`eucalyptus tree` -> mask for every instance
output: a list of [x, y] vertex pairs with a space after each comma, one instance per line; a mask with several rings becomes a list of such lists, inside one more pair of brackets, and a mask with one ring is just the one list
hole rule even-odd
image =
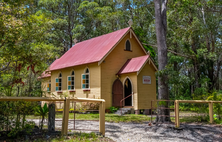
[[172, 72], [176, 73], [169, 76], [173, 77], [170, 79], [174, 94], [181, 98], [200, 99], [206, 99], [206, 94], [214, 90], [218, 90], [219, 82], [219, 73], [221, 69], [221, 65], [222, 61], [221, 56], [221, 19], [222, 5], [221, 1], [209, 1], [205, 0], [197, 1], [192, 1], [188, 0], [182, 1], [178, 0], [178, 1], [169, 3], [169, 9], [168, 20], [169, 24], [168, 33], [168, 40], [169, 50], [174, 51], [169, 54], [170, 59], [169, 68], [173, 68]]
[[[80, 21], [79, 15], [77, 11], [77, 10], [80, 5], [82, 1], [83, 0], [58, 0], [54, 1], [48, 0], [39, 0], [38, 5], [39, 7], [38, 14], [43, 14], [50, 20], [49, 23], [52, 26], [46, 30], [48, 30], [47, 37], [48, 43], [50, 43], [57, 47], [59, 47], [61, 51], [60, 52], [61, 55], [65, 53], [68, 49], [72, 47], [74, 43], [73, 41], [74, 37], [73, 38], [74, 32], [72, 31], [76, 31], [80, 30], [81, 32], [81, 27], [77, 26]], [[77, 34], [79, 33], [74, 33]]]
[[[158, 50], [158, 68], [159, 72], [158, 81], [158, 99], [161, 100], [169, 100], [168, 89], [167, 79], [167, 75], [164, 70], [166, 69], [167, 63], [167, 43], [166, 39], [167, 29], [167, 0], [154, 0], [155, 6], [155, 20], [156, 34]], [[166, 115], [170, 115], [169, 109], [158, 109], [158, 112], [157, 112], [159, 116], [156, 119], [156, 121], [161, 122], [170, 121], [170, 117], [166, 117]], [[168, 102], [166, 104], [162, 104], [160, 105], [166, 107], [168, 106]]]

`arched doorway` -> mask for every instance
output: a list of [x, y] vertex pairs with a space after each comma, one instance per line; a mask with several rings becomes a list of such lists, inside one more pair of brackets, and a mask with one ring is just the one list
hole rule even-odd
[[123, 98], [123, 87], [122, 82], [118, 79], [116, 79], [113, 84], [112, 89], [112, 106], [119, 107], [120, 107], [120, 102]]
[[124, 97], [125, 99], [126, 97], [125, 101], [124, 105], [125, 103], [125, 106], [132, 106], [132, 96], [131, 96], [127, 98], [126, 98], [128, 96], [132, 94], [132, 84], [130, 80], [128, 79], [130, 78], [127, 78], [124, 83]]

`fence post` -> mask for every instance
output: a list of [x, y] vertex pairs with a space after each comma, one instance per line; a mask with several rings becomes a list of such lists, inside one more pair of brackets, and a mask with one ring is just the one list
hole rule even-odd
[[179, 103], [178, 100], [175, 101], [176, 105], [175, 110], [176, 108], [176, 113], [175, 117], [176, 127], [180, 127], [179, 116]]
[[62, 135], [67, 135], [68, 131], [68, 125], [69, 117], [69, 113], [70, 99], [68, 98], [66, 98], [64, 102], [63, 114], [62, 127]]
[[48, 119], [48, 131], [50, 132], [54, 132], [55, 130], [55, 103], [53, 102], [54, 103], [50, 103], [48, 107], [49, 108]]
[[213, 102], [208, 103], [209, 105], [209, 111], [210, 123], [213, 123]]
[[176, 119], [177, 121], [176, 112], [176, 101], [174, 101], [174, 107], [175, 119], [175, 126], [177, 126]]
[[105, 102], [101, 102], [99, 108], [99, 131], [104, 137], [105, 135]]

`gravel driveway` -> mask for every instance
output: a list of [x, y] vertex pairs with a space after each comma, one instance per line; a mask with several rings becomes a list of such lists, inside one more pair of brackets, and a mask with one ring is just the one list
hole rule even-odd
[[[115, 141], [120, 142], [173, 142], [171, 141], [176, 142], [174, 141], [181, 142], [191, 142], [189, 141], [198, 142], [222, 142], [222, 126], [214, 125], [205, 125], [191, 124], [187, 125], [181, 124], [181, 125], [180, 129], [175, 129], [173, 124], [163, 124], [148, 126], [148, 123], [139, 124], [135, 123], [111, 123], [107, 122], [105, 123], [106, 127], [106, 131], [105, 136], [110, 138]], [[76, 127], [74, 128], [79, 129], [88, 129], [99, 130], [99, 122], [97, 121], [76, 121], [75, 123]], [[62, 121], [56, 121], [56, 128], [61, 129], [62, 123]], [[69, 129], [73, 129], [73, 121], [69, 121]], [[39, 120], [33, 120], [37, 123], [37, 125]]]

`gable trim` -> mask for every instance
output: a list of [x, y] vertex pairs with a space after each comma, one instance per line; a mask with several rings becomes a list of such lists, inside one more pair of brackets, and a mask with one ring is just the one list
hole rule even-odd
[[147, 64], [148, 60], [150, 65], [150, 61], [156, 71], [158, 71], [157, 67], [156, 67], [150, 57], [145, 61], [145, 62], [138, 72], [137, 73], [138, 76], [139, 74], [144, 67], [144, 66]]
[[119, 40], [111, 49], [111, 51], [110, 49], [108, 53], [106, 53], [106, 54], [98, 63], [99, 66], [105, 59], [115, 48], [120, 42], [129, 32], [131, 30], [128, 30]]
[[150, 59], [151, 62], [153, 66], [156, 70], [157, 72], [158, 70], [152, 59]]
[[158, 70], [156, 66], [151, 58], [149, 58], [149, 59], [153, 66], [156, 70], [157, 72]]
[[138, 76], [139, 74], [143, 68], [147, 63], [150, 57], [145, 61], [145, 62], [137, 73]]
[[142, 49], [147, 56], [147, 52], [146, 52], [144, 47], [134, 32], [130, 27], [130, 30], [133, 35], [136, 39]]
[[131, 35], [131, 32], [136, 39], [143, 51], [144, 51], [145, 55], [147, 55], [147, 53], [144, 48], [143, 46], [137, 37], [131, 27], [119, 40], [112, 48], [110, 51], [109, 49], [109, 51], [98, 63], [99, 66], [105, 59], [115, 48], [120, 42], [120, 40], [121, 42], [123, 38], [130, 32]]

